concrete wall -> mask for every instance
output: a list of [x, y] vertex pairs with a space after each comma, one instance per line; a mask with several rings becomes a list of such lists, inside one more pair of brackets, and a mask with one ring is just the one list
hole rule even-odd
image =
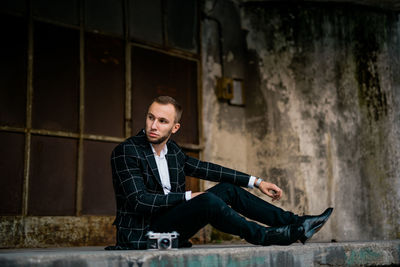
[[[225, 76], [244, 79], [245, 75], [245, 36], [242, 32], [240, 15], [238, 7], [229, 1], [218, 1], [218, 5], [214, 7], [210, 0], [205, 6], [206, 9], [214, 10], [215, 14], [212, 12], [206, 12], [221, 21], [221, 31], [218, 30], [218, 22], [210, 18], [203, 21], [202, 44], [202, 62], [203, 86], [202, 90], [203, 114], [203, 132], [205, 148], [203, 155], [203, 159], [234, 168], [240, 170], [247, 170], [247, 136], [245, 135], [246, 119], [246, 110], [242, 107], [232, 106], [218, 101], [216, 95], [216, 87], [217, 77], [221, 77], [223, 71]], [[219, 38], [224, 38], [222, 52], [219, 43]], [[224, 65], [221, 64], [220, 52], [223, 54]], [[211, 183], [206, 183], [206, 187], [210, 187]]]
[[315, 237], [320, 240], [356, 240], [400, 238], [400, 127], [400, 13], [376, 8], [345, 4], [311, 3], [280, 5], [276, 3], [256, 2], [242, 3], [227, 1], [206, 1], [204, 8], [207, 14], [218, 19], [222, 25], [224, 65], [225, 77], [244, 78], [246, 94], [246, 107], [231, 106], [216, 99], [215, 80], [221, 73], [216, 22], [210, 19], [204, 19], [202, 37], [204, 142], [205, 148], [203, 158], [263, 177], [278, 184], [285, 191], [285, 196], [278, 206], [300, 213], [319, 213], [329, 206], [335, 207], [334, 215], [326, 227]]

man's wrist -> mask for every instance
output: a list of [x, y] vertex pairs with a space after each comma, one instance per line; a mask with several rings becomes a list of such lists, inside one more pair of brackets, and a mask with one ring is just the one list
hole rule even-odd
[[259, 178], [256, 179], [258, 180], [256, 180], [254, 185], [256, 188], [260, 188], [259, 187], [261, 183], [262, 181], [263, 183], [263, 179]]

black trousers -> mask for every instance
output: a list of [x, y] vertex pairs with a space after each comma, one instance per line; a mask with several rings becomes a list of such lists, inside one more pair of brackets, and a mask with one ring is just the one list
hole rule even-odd
[[238, 186], [228, 183], [221, 183], [208, 190], [204, 193], [186, 202], [176, 206], [160, 214], [153, 218], [150, 227], [152, 231], [161, 232], [165, 232], [178, 231], [180, 242], [187, 240], [203, 227], [208, 224], [223, 232], [239, 236], [250, 243], [258, 245], [264, 245], [268, 237], [266, 232], [267, 228], [255, 222], [246, 220], [243, 216], [267, 225], [272, 227], [276, 227], [300, 223], [300, 218], [291, 212], [285, 211], [261, 199]]

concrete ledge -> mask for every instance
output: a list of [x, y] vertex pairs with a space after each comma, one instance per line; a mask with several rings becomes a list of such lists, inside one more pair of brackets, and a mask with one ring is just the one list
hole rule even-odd
[[284, 247], [277, 246], [263, 247], [247, 245], [213, 245], [195, 246], [189, 249], [162, 251], [105, 251], [100, 247], [61, 248], [47, 249], [8, 249], [0, 250], [0, 266], [109, 266], [127, 266], [131, 267], [136, 266], [230, 266], [339, 266], [395, 266], [400, 265], [400, 240], [386, 241], [333, 243], [310, 243], [306, 245], [296, 244]]

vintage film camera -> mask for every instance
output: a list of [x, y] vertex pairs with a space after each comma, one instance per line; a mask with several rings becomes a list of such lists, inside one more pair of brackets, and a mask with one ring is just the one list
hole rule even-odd
[[178, 249], [178, 238], [179, 234], [175, 231], [170, 233], [157, 233], [150, 231], [147, 234], [148, 239], [147, 244], [147, 249]]

